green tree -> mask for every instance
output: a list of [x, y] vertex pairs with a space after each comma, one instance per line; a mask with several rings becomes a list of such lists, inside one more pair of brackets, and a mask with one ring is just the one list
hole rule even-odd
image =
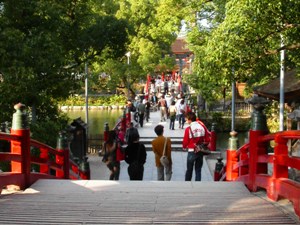
[[181, 20], [183, 16], [181, 9], [184, 1], [174, 0], [162, 0], [158, 1], [154, 0], [116, 0], [111, 2], [118, 6], [116, 13], [117, 18], [126, 20], [129, 24], [128, 28], [129, 40], [126, 47], [131, 54], [130, 60], [130, 64], [127, 66], [125, 54], [117, 60], [110, 60], [94, 68], [100, 73], [104, 71], [108, 74], [110, 79], [108, 83], [110, 87], [130, 89], [129, 91], [134, 95], [135, 90], [132, 89], [132, 85], [137, 83], [137, 81], [146, 79], [146, 75], [154, 72], [158, 68], [171, 69], [174, 65], [174, 61], [172, 57], [166, 56], [171, 53], [171, 45], [176, 38], [181, 26]]
[[[286, 50], [287, 57], [285, 62], [287, 69], [293, 68], [299, 65], [299, 27], [300, 5], [299, 1], [293, 0], [288, 1], [280, 0], [269, 0], [263, 1], [256, 0], [244, 1], [232, 0], [206, 1], [191, 1], [189, 5], [185, 8], [186, 12], [190, 12], [186, 18], [189, 28], [188, 39], [190, 44], [190, 48], [194, 51], [196, 58], [194, 64], [194, 73], [188, 82], [195, 88], [199, 89], [206, 98], [213, 97], [210, 93], [219, 93], [220, 88], [228, 87], [233, 80], [243, 82], [247, 82], [250, 87], [269, 80], [279, 75], [279, 69], [280, 63], [279, 52], [282, 48]], [[283, 37], [284, 43], [284, 47], [280, 47], [281, 37]]]
[[[46, 120], [58, 121], [57, 100], [65, 98], [80, 87], [81, 82], [79, 78], [83, 70], [85, 62], [91, 63], [98, 59], [100, 55], [106, 54], [113, 58], [124, 54], [127, 40], [127, 22], [108, 13], [114, 9], [102, 0], [69, 0], [65, 1], [55, 0], [44, 1], [40, 0], [28, 0], [12, 1], [6, 0], [0, 2], [0, 66], [1, 70], [0, 93], [2, 97], [0, 101], [1, 115], [2, 120], [10, 120], [12, 113], [13, 105], [20, 101], [30, 108], [33, 121]], [[103, 4], [108, 8], [100, 8], [98, 4]]]

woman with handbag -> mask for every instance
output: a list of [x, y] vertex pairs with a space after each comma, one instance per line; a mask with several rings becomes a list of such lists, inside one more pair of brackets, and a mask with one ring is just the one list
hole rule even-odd
[[201, 181], [201, 172], [203, 164], [203, 154], [199, 152], [200, 153], [195, 153], [195, 148], [196, 144], [205, 143], [209, 143], [210, 139], [209, 131], [206, 127], [202, 122], [200, 124], [197, 120], [196, 122], [196, 117], [195, 113], [190, 111], [186, 114], [186, 118], [187, 122], [190, 125], [185, 129], [182, 146], [183, 144], [183, 149], [188, 151], [187, 160], [187, 168], [185, 176], [185, 181], [191, 181], [192, 177], [193, 169], [195, 166], [195, 181]]
[[128, 145], [125, 150], [125, 161], [129, 164], [128, 169], [128, 173], [131, 181], [132, 180], [143, 180], [144, 168], [144, 163], [145, 165], [147, 155], [145, 145], [139, 142], [139, 134], [135, 132], [135, 133], [132, 134], [131, 139], [132, 137], [132, 142], [128, 144]]
[[110, 171], [109, 181], [110, 180], [119, 180], [120, 168], [120, 163], [116, 158], [117, 144], [116, 137], [116, 133], [114, 130], [110, 130], [108, 134], [108, 140], [104, 143], [103, 147], [104, 153], [103, 160], [102, 160], [107, 166]]
[[152, 140], [152, 149], [155, 155], [155, 161], [157, 169], [157, 180], [159, 181], [163, 181], [165, 180], [170, 181], [172, 176], [172, 168], [171, 147], [171, 139], [163, 136], [164, 128], [162, 125], [157, 125], [154, 129], [155, 133], [158, 134], [156, 138]]

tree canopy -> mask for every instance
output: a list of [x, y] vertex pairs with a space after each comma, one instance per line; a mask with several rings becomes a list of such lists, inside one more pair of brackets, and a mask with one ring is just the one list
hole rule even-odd
[[[72, 91], [78, 89], [78, 74], [83, 72], [83, 64], [94, 60], [103, 53], [116, 58], [124, 54], [126, 50], [124, 46], [128, 39], [127, 30], [127, 22], [112, 15], [107, 14], [105, 10], [110, 11], [110, 6], [99, 12], [98, 4], [103, 5], [106, 1], [86, 0], [81, 1], [71, 0], [64, 1], [56, 0], [45, 1], [41, 0], [29, 0], [11, 1], [0, 1], [0, 72], [2, 77], [0, 84], [0, 95], [5, 97], [0, 100], [1, 108], [10, 109], [16, 103], [20, 101], [33, 109], [33, 113], [44, 119], [52, 115], [48, 110], [55, 106], [55, 100], [67, 97]], [[12, 113], [6, 110], [2, 112], [2, 118], [9, 118]]]
[[[279, 53], [281, 49], [286, 49], [286, 56], [285, 65], [287, 70], [299, 66], [299, 50], [300, 44], [299, 35], [299, 31], [300, 2], [296, 0], [267, 0], [263, 1], [255, 0], [225, 0], [211, 1], [203, 0], [201, 1], [191, 1], [186, 8], [187, 12], [186, 20], [188, 25], [188, 39], [191, 50], [195, 53], [194, 74], [187, 78], [188, 82], [197, 89], [208, 99], [215, 96], [210, 93], [220, 93], [218, 90], [227, 86], [233, 81], [243, 82], [247, 82], [250, 87], [267, 81], [279, 75], [280, 67], [280, 57]], [[281, 46], [282, 39], [284, 44]]]
[[[17, 1], [1, 0], [0, 5], [0, 71], [1, 75], [0, 94], [7, 97], [0, 99], [0, 108], [12, 108], [12, 105], [20, 101], [37, 110], [37, 115], [43, 118], [50, 115], [49, 110], [55, 110], [55, 101], [77, 91], [84, 71], [84, 64], [88, 63], [93, 80], [97, 80], [104, 73], [109, 75], [109, 79], [104, 82], [112, 90], [118, 87], [126, 88], [142, 79], [145, 80], [148, 73], [168, 67], [174, 62], [174, 58], [168, 56], [172, 44], [178, 35], [184, 18], [187, 25], [187, 39], [190, 49], [194, 53], [193, 74], [185, 76], [184, 80], [208, 100], [215, 98], [234, 81], [247, 83], [249, 87], [265, 82], [279, 75], [280, 60], [279, 53], [282, 49], [286, 50], [285, 67], [290, 69], [299, 67], [299, 31], [300, 3], [296, 0], [215, 0], [95, 0], [48, 0], [21, 0]], [[125, 55], [126, 51], [131, 53], [129, 65]]]
[[[112, 89], [117, 88], [129, 89], [133, 94], [134, 92], [132, 85], [141, 80], [145, 80], [147, 75], [153, 73], [158, 68], [174, 67], [175, 60], [171, 61], [167, 55], [171, 53], [171, 45], [176, 38], [181, 26], [182, 11], [178, 0], [115, 0], [110, 3], [117, 5], [114, 8], [116, 17], [127, 21], [129, 25], [128, 29], [129, 39], [128, 43], [126, 45], [127, 52], [130, 52], [130, 59], [125, 56], [115, 59], [106, 58], [102, 64], [103, 65], [94, 65], [95, 70], [93, 71], [97, 74], [102, 73], [104, 70], [110, 77], [108, 84]], [[126, 61], [129, 60], [129, 65]]]

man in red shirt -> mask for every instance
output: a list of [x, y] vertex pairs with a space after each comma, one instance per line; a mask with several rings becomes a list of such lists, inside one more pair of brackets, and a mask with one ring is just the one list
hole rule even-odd
[[195, 153], [194, 150], [196, 144], [199, 143], [209, 143], [210, 139], [210, 133], [204, 124], [200, 121], [196, 121], [196, 117], [195, 113], [190, 111], [186, 115], [186, 120], [189, 125], [185, 130], [182, 144], [184, 149], [188, 151], [187, 160], [187, 168], [185, 176], [185, 181], [191, 181], [192, 178], [193, 168], [195, 165], [195, 181], [201, 181], [201, 171], [203, 164], [203, 154], [199, 152], [200, 153]]

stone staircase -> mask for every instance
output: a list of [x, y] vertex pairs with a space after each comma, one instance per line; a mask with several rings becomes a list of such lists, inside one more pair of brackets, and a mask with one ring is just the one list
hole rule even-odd
[[[182, 143], [182, 138], [180, 137], [171, 137], [171, 144], [173, 153], [175, 151], [183, 152]], [[146, 148], [146, 151], [152, 151], [152, 147], [151, 143], [154, 138], [155, 137], [141, 137], [140, 140], [140, 142], [144, 144]], [[208, 160], [211, 159], [216, 161], [218, 157], [222, 157], [222, 153], [219, 151], [212, 151], [210, 155], [206, 156], [207, 161]]]
[[[182, 138], [178, 137], [171, 137], [171, 141], [172, 151], [182, 151]], [[147, 151], [152, 151], [152, 146], [151, 144], [152, 140], [156, 137], [141, 137], [140, 140], [140, 142], [144, 144], [146, 148]]]

